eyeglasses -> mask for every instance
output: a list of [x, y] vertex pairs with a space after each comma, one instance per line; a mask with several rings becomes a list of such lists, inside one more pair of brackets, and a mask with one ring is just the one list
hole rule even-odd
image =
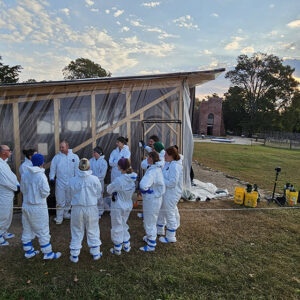
[[8, 149], [2, 149], [2, 151], [7, 151], [12, 152], [12, 150]]

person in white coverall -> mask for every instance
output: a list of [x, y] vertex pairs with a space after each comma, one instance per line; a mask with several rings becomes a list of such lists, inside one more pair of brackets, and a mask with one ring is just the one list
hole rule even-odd
[[140, 248], [140, 250], [145, 251], [155, 251], [157, 232], [157, 227], [156, 227], [158, 215], [161, 207], [162, 201], [162, 197], [165, 191], [165, 186], [162, 172], [162, 168], [159, 160], [159, 156], [157, 152], [150, 152], [148, 158], [148, 163], [150, 166], [147, 170], [140, 183], [140, 188], [143, 198], [143, 206], [144, 226], [146, 234], [143, 239], [147, 244], [146, 246]]
[[165, 159], [166, 163], [163, 169], [163, 173], [166, 190], [163, 196], [163, 200], [157, 223], [158, 229], [158, 235], [161, 229], [164, 233], [164, 223], [166, 219], [166, 237], [161, 236], [158, 241], [165, 243], [176, 242], [176, 231], [179, 226], [179, 215], [177, 205], [180, 199], [182, 194], [183, 182], [183, 170], [182, 161], [180, 155], [175, 147], [171, 147], [166, 150]]
[[44, 163], [44, 159], [43, 155], [37, 153], [31, 157], [33, 166], [28, 166], [26, 171], [23, 174], [21, 178], [21, 192], [23, 193], [22, 216], [22, 221], [23, 229], [22, 238], [23, 248], [25, 252], [25, 257], [29, 258], [33, 257], [40, 252], [33, 248], [32, 240], [36, 237], [38, 238], [41, 250], [44, 255], [44, 260], [48, 260], [57, 259], [61, 256], [60, 252], [53, 253], [50, 241], [49, 222], [48, 208], [46, 200], [50, 193], [50, 189], [43, 165]]
[[107, 171], [108, 166], [104, 155], [103, 156], [103, 151], [101, 147], [98, 146], [93, 149], [93, 156], [94, 157], [89, 160], [90, 164], [90, 169], [92, 170], [92, 174], [97, 177], [101, 183], [102, 189], [102, 191], [100, 195], [98, 195], [98, 202], [99, 218], [102, 218], [101, 217], [104, 212], [104, 208], [105, 208], [103, 196], [104, 188], [104, 181]]
[[7, 232], [11, 224], [13, 213], [13, 206], [14, 192], [17, 192], [19, 189], [19, 183], [15, 174], [11, 170], [9, 166], [6, 161], [11, 156], [11, 152], [10, 148], [6, 145], [0, 145], [0, 246], [6, 246], [10, 244], [6, 240], [14, 237], [14, 234]]
[[69, 213], [71, 200], [68, 192], [68, 188], [69, 180], [76, 175], [78, 168], [79, 159], [78, 155], [74, 154], [69, 147], [68, 142], [62, 141], [60, 144], [60, 152], [54, 156], [51, 163], [50, 170], [49, 179], [50, 177], [50, 183], [54, 184], [54, 179], [56, 175], [55, 191], [56, 203], [56, 217], [54, 220], [58, 224], [62, 224], [63, 218], [67, 219], [71, 218]]
[[157, 135], [154, 135], [150, 136], [147, 146], [142, 139], [139, 143], [139, 147], [141, 147], [145, 149], [149, 154], [150, 151], [151, 153], [154, 148], [154, 144], [155, 142], [159, 142], [159, 138]]
[[36, 150], [32, 149], [25, 150], [24, 148], [23, 153], [25, 155], [25, 159], [23, 163], [21, 165], [19, 169], [20, 177], [26, 170], [27, 172], [27, 167], [32, 167], [32, 163], [31, 158], [33, 155], [37, 153]]
[[107, 192], [113, 195], [113, 198], [111, 206], [111, 239], [114, 244], [114, 248], [110, 249], [111, 253], [118, 255], [122, 254], [121, 253], [122, 247], [125, 252], [129, 252], [131, 248], [130, 245], [130, 235], [128, 229], [127, 221], [133, 206], [132, 196], [135, 190], [135, 182], [137, 178], [137, 174], [132, 171], [129, 160], [125, 158], [121, 158], [118, 162], [118, 167], [121, 172], [121, 176], [117, 177], [112, 183], [107, 186]]
[[121, 158], [125, 158], [130, 159], [131, 154], [128, 146], [127, 145], [128, 139], [121, 136], [117, 138], [117, 142], [116, 143], [117, 147], [114, 149], [110, 155], [109, 162], [109, 164], [112, 168], [111, 173], [111, 182], [113, 182], [115, 178], [116, 178], [121, 175], [121, 171], [118, 168], [118, 162]]
[[92, 171], [90, 169], [89, 160], [85, 158], [80, 160], [79, 169], [76, 176], [70, 179], [69, 186], [69, 191], [71, 198], [72, 209], [71, 210], [71, 227], [70, 260], [75, 263], [77, 263], [79, 259], [78, 259], [82, 246], [82, 241], [84, 236], [84, 232], [86, 231], [87, 239], [87, 243], [90, 249], [90, 253], [93, 257], [94, 260], [98, 260], [102, 255], [100, 248], [101, 243], [100, 238], [99, 220], [97, 203], [98, 201], [98, 195], [101, 194], [102, 189], [100, 181], [96, 176], [92, 175]]

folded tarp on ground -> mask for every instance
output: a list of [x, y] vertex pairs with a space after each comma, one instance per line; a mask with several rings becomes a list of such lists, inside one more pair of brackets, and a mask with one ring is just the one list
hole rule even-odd
[[214, 185], [215, 184], [202, 182], [194, 178], [192, 186], [190, 190], [184, 190], [183, 195], [182, 197], [186, 200], [191, 201], [205, 201], [209, 199], [224, 197], [228, 196], [229, 194], [227, 189], [219, 189]]

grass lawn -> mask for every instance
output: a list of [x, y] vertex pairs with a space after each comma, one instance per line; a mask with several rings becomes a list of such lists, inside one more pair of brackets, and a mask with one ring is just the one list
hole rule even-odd
[[300, 151], [281, 149], [266, 147], [262, 145], [253, 146], [207, 143], [194, 143], [194, 155], [193, 159], [198, 161], [211, 168], [222, 171], [227, 174], [236, 177], [253, 184], [257, 183], [259, 187], [272, 191], [273, 189], [275, 178], [275, 167], [280, 166], [282, 170], [278, 176], [277, 191], [282, 191], [285, 183], [289, 182], [293, 184], [297, 190], [300, 189]]
[[[181, 218], [181, 225], [177, 232], [177, 244], [158, 244], [155, 253], [142, 253], [137, 249], [143, 245], [142, 238], [144, 234], [142, 220], [137, 218], [137, 211], [132, 212], [129, 221], [131, 235], [132, 249], [130, 253], [124, 253], [119, 257], [110, 254], [109, 249], [112, 245], [110, 237], [110, 216], [105, 214], [100, 221], [103, 257], [98, 261], [94, 262], [88, 252], [85, 242], [77, 265], [69, 262], [69, 248], [70, 236], [69, 221], [57, 226], [50, 221], [52, 241], [54, 251], [61, 251], [63, 255], [58, 261], [43, 261], [41, 255], [29, 260], [24, 259], [20, 240], [21, 232], [21, 214], [15, 214], [11, 231], [16, 233], [16, 238], [10, 241], [10, 246], [0, 248], [0, 299], [160, 299], [300, 299], [300, 209], [262, 210], [209, 210], [213, 208], [235, 209], [240, 207], [231, 199], [219, 200], [207, 202], [189, 202], [179, 203]], [[287, 170], [295, 170], [289, 181], [295, 183], [300, 174], [297, 168], [297, 159], [299, 152], [258, 147], [208, 144], [195, 144], [195, 158], [200, 161], [216, 169], [221, 169], [228, 173], [271, 189], [273, 180], [275, 166], [279, 165], [283, 168], [282, 177], [288, 176]], [[263, 202], [259, 207], [278, 208], [275, 204], [269, 205]], [[264, 177], [270, 177], [270, 185], [263, 186], [267, 182]], [[255, 171], [249, 171], [249, 165], [255, 165]], [[271, 167], [265, 162], [271, 156]], [[224, 168], [220, 168], [222, 158], [224, 162]], [[281, 155], [285, 162], [279, 164]], [[259, 152], [266, 158], [261, 159]], [[248, 180], [247, 174], [252, 174]], [[38, 249], [36, 240], [34, 244]]]

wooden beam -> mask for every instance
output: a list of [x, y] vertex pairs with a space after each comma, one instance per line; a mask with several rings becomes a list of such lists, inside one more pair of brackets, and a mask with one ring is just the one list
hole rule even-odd
[[179, 103], [178, 101], [179, 106], [178, 110], [179, 112], [179, 116], [178, 114], [179, 119], [181, 122], [182, 126], [177, 126], [177, 140], [176, 144], [178, 145], [179, 149], [179, 153], [182, 153], [183, 148], [182, 147], [183, 136], [182, 135], [183, 129], [182, 131], [183, 121], [183, 86], [181, 85], [179, 93]]
[[59, 151], [59, 145], [60, 139], [59, 135], [60, 135], [59, 129], [60, 111], [60, 101], [57, 97], [55, 100], [54, 98], [54, 132], [55, 150], [56, 155]]
[[0, 98], [2, 97], [5, 99], [0, 100], [0, 104], [11, 104], [17, 102], [37, 101], [48, 100], [55, 98], [63, 98], [89, 95], [93, 92], [96, 94], [119, 93], [125, 93], [129, 88], [131, 91], [140, 90], [156, 89], [170, 87], [179, 87], [179, 78], [174, 78], [170, 79], [161, 79], [140, 81], [120, 82], [116, 82], [103, 84], [103, 83], [85, 85], [77, 83], [76, 85], [68, 85], [64, 87], [59, 85], [41, 88], [35, 88], [33, 87], [20, 90], [16, 89], [11, 89], [0, 88]]
[[[13, 120], [14, 140], [14, 150], [15, 160], [16, 174], [19, 181], [20, 181], [20, 177], [19, 168], [21, 164], [21, 150], [20, 141], [19, 122], [19, 108], [17, 103], [14, 103], [13, 106]], [[22, 202], [22, 200], [21, 196], [18, 195], [17, 199], [18, 203], [18, 206], [21, 206]]]
[[[171, 101], [171, 120], [172, 120], [176, 119], [174, 117], [174, 101]], [[170, 143], [171, 145], [174, 144], [173, 141], [173, 132], [170, 132]], [[173, 127], [173, 123], [171, 126]]]
[[[129, 117], [131, 113], [130, 102], [131, 104], [131, 98], [132, 94], [131, 91], [127, 91], [126, 94], [126, 117]], [[130, 119], [129, 119], [126, 124], [127, 126], [127, 130], [128, 146], [130, 150], [131, 148], [131, 124]]]
[[[165, 143], [165, 124], [163, 123], [161, 123], [161, 140], [163, 143], [164, 145]], [[167, 119], [165, 117], [165, 103], [162, 103], [162, 120], [163, 120]]]
[[91, 96], [91, 121], [92, 139], [93, 140], [92, 144], [93, 150], [96, 146], [96, 115], [95, 100], [95, 96], [94, 91]]
[[[96, 134], [96, 139], [97, 139], [103, 136], [124, 124], [129, 120], [136, 117], [137, 116], [154, 106], [163, 101], [169, 97], [175, 94], [179, 91], [179, 88], [176, 88], [161, 97], [150, 103], [126, 117], [122, 120], [114, 124], [110, 127]], [[85, 147], [91, 143], [92, 143], [92, 137], [81, 144], [73, 148], [73, 152], [76, 152]]]
[[146, 134], [144, 135], [148, 134], [148, 132], [149, 132], [156, 126], [156, 122], [155, 124], [153, 124], [146, 130], [144, 134]]
[[[176, 133], [178, 132], [174, 129], [173, 124], [172, 122], [172, 127], [170, 124], [166, 123], [167, 125], [176, 135], [176, 137], [178, 133]], [[176, 124], [176, 128], [177, 126], [178, 128], [177, 123], [174, 123]]]

